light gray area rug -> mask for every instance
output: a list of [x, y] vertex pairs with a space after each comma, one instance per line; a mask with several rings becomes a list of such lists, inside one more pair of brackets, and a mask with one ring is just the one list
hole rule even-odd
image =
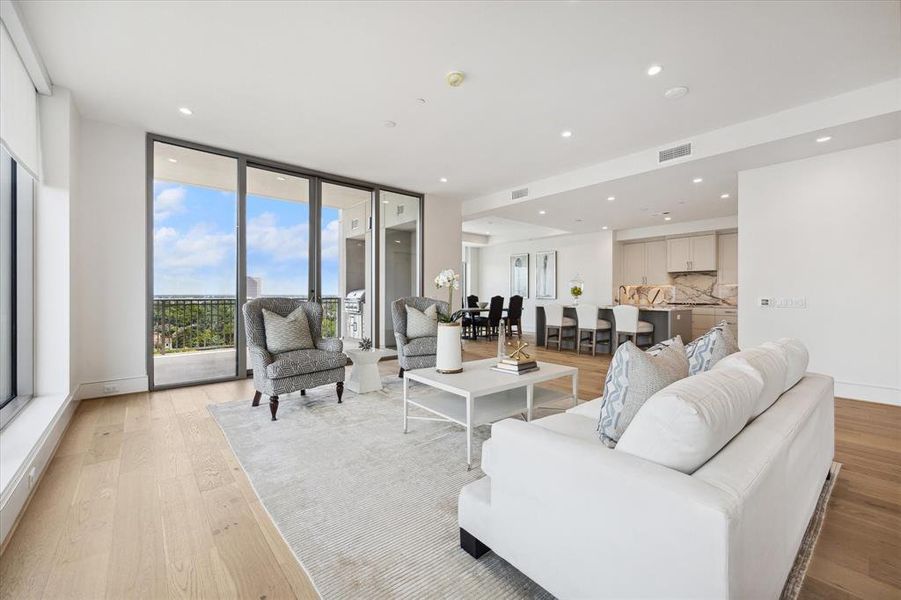
[[[346, 391], [343, 404], [337, 405], [333, 385], [310, 390], [305, 398], [296, 393], [281, 397], [278, 421], [272, 423], [266, 403], [252, 410], [249, 398], [209, 407], [269, 514], [323, 598], [549, 598], [553, 597], [491, 551], [477, 561], [460, 549], [457, 519], [457, 497], [462, 486], [483, 476], [481, 469], [465, 470], [465, 431], [457, 425], [411, 420], [408, 434], [402, 434], [402, 388], [400, 380], [390, 377], [383, 392], [359, 395]], [[781, 597], [785, 600], [798, 598], [840, 466], [834, 463], [831, 478], [826, 482]], [[481, 443], [491, 435], [489, 426], [474, 431], [474, 465], [479, 463]], [[428, 394], [432, 389], [416, 384], [416, 394]]]
[[[360, 395], [345, 391], [343, 404], [337, 404], [333, 385], [307, 391], [306, 398], [294, 393], [280, 398], [278, 421], [272, 423], [266, 403], [252, 410], [249, 398], [209, 407], [272, 519], [324, 599], [365, 598], [551, 598], [549, 594], [492, 552], [476, 561], [459, 547], [457, 500], [460, 488], [484, 475], [478, 467], [466, 470], [464, 430], [457, 425], [411, 420], [408, 434], [402, 432], [402, 387], [399, 379], [386, 377], [386, 391]], [[481, 443], [491, 435], [487, 425], [474, 431], [474, 464], [479, 464]], [[417, 394], [429, 393], [432, 388], [416, 385]]]

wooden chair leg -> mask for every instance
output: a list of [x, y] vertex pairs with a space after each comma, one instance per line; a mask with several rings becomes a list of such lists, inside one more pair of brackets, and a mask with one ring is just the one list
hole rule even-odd
[[336, 391], [338, 399], [338, 403], [342, 403], [342, 398], [344, 390], [344, 383], [342, 382], [337, 382], [336, 385]]
[[260, 401], [262, 393], [258, 391], [255, 391], [252, 402], [252, 407], [256, 407], [259, 406]]
[[403, 378], [405, 369], [402, 366], [399, 370], [398, 377], [402, 379]]
[[272, 421], [277, 421], [276, 414], [278, 409], [279, 401], [278, 396], [271, 396], [269, 404], [271, 413]]
[[306, 395], [306, 391], [305, 389], [301, 389], [300, 392], [301, 396], [305, 396]]

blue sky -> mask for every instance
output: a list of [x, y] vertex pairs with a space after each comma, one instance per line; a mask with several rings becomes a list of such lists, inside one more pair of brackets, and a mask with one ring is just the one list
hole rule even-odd
[[[235, 295], [236, 262], [236, 193], [215, 189], [156, 180], [154, 184], [154, 293], [158, 295]], [[247, 275], [262, 278], [262, 294], [267, 295], [305, 295], [308, 288], [308, 272], [309, 208], [307, 204], [247, 195]], [[323, 206], [322, 217], [323, 295], [333, 295], [338, 293], [338, 245], [340, 210]]]

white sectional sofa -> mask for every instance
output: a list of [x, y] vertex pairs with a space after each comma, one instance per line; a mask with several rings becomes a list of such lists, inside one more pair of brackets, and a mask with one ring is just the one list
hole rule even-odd
[[[762, 413], [751, 408], [750, 422], [709, 460], [689, 474], [601, 444], [596, 431], [601, 398], [530, 423], [509, 419], [493, 425], [491, 438], [483, 447], [482, 467], [486, 476], [462, 489], [459, 499], [461, 546], [476, 558], [490, 549], [559, 598], [778, 598], [830, 470], [834, 447], [833, 378], [805, 372], [806, 349], [801, 359], [789, 357], [790, 365], [770, 370], [759, 361], [784, 362], [786, 354], [771, 344], [731, 356], [724, 370], [756, 366], [763, 383], [754, 390], [778, 399]], [[653, 396], [639, 411], [619, 445], [652, 401]], [[659, 439], [641, 442], [666, 445], [680, 440]]]

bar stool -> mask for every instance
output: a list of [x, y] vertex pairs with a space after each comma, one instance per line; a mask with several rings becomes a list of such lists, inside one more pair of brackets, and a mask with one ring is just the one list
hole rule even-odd
[[575, 338], [577, 326], [576, 321], [569, 317], [565, 317], [563, 306], [559, 304], [549, 304], [544, 307], [546, 319], [545, 328], [545, 347], [548, 348], [550, 344], [551, 330], [555, 331], [557, 347], [558, 352], [562, 349], [562, 341], [564, 337], [564, 332], [568, 329], [573, 330], [573, 337]]
[[626, 335], [632, 337], [636, 346], [639, 346], [639, 335], [651, 336], [651, 345], [653, 342], [653, 334], [654, 328], [653, 324], [645, 321], [638, 320], [639, 312], [638, 307], [630, 305], [616, 305], [613, 309], [616, 331], [616, 340], [618, 345], [621, 335]]
[[607, 332], [607, 338], [600, 341], [606, 341], [612, 351], [612, 327], [610, 322], [606, 320], [598, 318], [598, 306], [593, 304], [580, 304], [576, 308], [578, 327], [578, 339], [577, 352], [579, 355], [585, 342], [590, 343], [592, 357], [596, 355], [596, 348], [598, 341], [597, 336], [598, 332]]

